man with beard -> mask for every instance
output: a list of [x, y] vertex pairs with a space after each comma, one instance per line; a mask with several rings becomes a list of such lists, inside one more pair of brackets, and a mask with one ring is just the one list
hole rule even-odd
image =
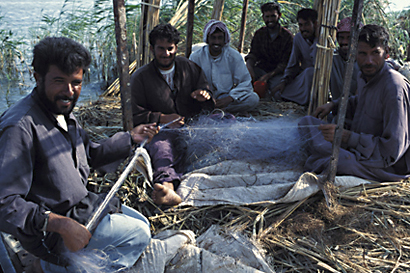
[[[330, 92], [333, 99], [338, 99], [343, 91], [343, 87], [346, 65], [347, 67], [349, 45], [351, 28], [352, 28], [352, 17], [347, 17], [342, 19], [337, 26], [337, 32], [336, 36], [339, 47], [333, 56], [331, 77], [330, 78]], [[359, 68], [356, 61], [354, 67], [351, 83], [350, 91], [349, 95], [355, 95], [357, 88], [357, 76], [359, 72]], [[360, 24], [360, 29], [364, 25]]]
[[[360, 71], [358, 78], [358, 90], [357, 95], [349, 97], [347, 113], [353, 117], [350, 131], [344, 128], [337, 169], [337, 175], [352, 175], [367, 179], [378, 181], [399, 181], [410, 177], [410, 155], [409, 148], [410, 144], [409, 125], [410, 119], [409, 100], [410, 82], [402, 75], [390, 67], [385, 61], [388, 57], [389, 49], [388, 43], [389, 35], [385, 28], [377, 25], [365, 25], [359, 35], [357, 51], [357, 61]], [[323, 123], [318, 118], [323, 118], [332, 110], [338, 109], [339, 100], [335, 100], [317, 108], [314, 113], [315, 117], [307, 116], [301, 120], [299, 129], [302, 135], [308, 138], [308, 151], [310, 155], [305, 165], [306, 170], [320, 173], [328, 167], [330, 158], [336, 125]], [[320, 125], [318, 127], [310, 125]]]
[[269, 90], [273, 88], [279, 83], [288, 62], [291, 52], [293, 40], [293, 35], [289, 30], [281, 26], [279, 22], [281, 17], [280, 6], [274, 2], [269, 2], [261, 5], [262, 17], [266, 25], [256, 31], [252, 40], [250, 50], [248, 54], [245, 58], [247, 67], [252, 78], [252, 82], [259, 81], [268, 83]]
[[293, 41], [293, 46], [291, 55], [283, 76], [279, 84], [273, 88], [272, 92], [275, 100], [280, 100], [284, 99], [288, 101], [292, 101], [304, 106], [308, 103], [310, 95], [310, 91], [313, 77], [317, 45], [318, 20], [318, 14], [316, 10], [310, 9], [300, 9], [297, 14], [297, 20], [299, 28], [299, 33], [296, 34]]
[[248, 111], [255, 107], [259, 101], [259, 96], [254, 92], [250, 76], [242, 57], [238, 51], [229, 46], [230, 39], [230, 35], [229, 31], [224, 23], [220, 21], [211, 19], [206, 25], [204, 29], [204, 34], [203, 41], [208, 44], [190, 55], [190, 60], [194, 62], [200, 66], [204, 72], [209, 83], [216, 102], [215, 107], [230, 112]]
[[[160, 125], [177, 120], [170, 126], [177, 129], [184, 124], [185, 120], [193, 117], [205, 110], [213, 110], [214, 102], [208, 83], [202, 70], [199, 66], [183, 57], [176, 57], [179, 34], [178, 30], [169, 24], [159, 24], [149, 34], [150, 49], [154, 56], [154, 60], [140, 68], [132, 75], [131, 82], [133, 119], [134, 125], [154, 122]], [[151, 157], [154, 171], [154, 190], [152, 196], [155, 203], [161, 205], [178, 205], [182, 200], [175, 191], [180, 182], [182, 174], [181, 165], [182, 154], [176, 153], [178, 131], [161, 131], [148, 146], [148, 150]]]
[[140, 213], [126, 206], [122, 206], [118, 199], [113, 199], [95, 230], [87, 230], [85, 226], [94, 212], [102, 202], [105, 196], [88, 191], [86, 187], [91, 167], [97, 168], [125, 158], [130, 155], [133, 143], [139, 143], [145, 139], [151, 139], [157, 131], [155, 124], [141, 125], [128, 132], [120, 132], [99, 144], [91, 141], [74, 116], [72, 111], [81, 92], [83, 76], [91, 60], [90, 53], [80, 44], [70, 39], [62, 37], [47, 37], [39, 42], [33, 49], [33, 64], [36, 86], [32, 92], [7, 110], [0, 118], [0, 230], [15, 236], [26, 250], [40, 258], [35, 263], [34, 272], [75, 272], [75, 267], [65, 254], [69, 251], [75, 252], [84, 248], [84, 253], [91, 253], [97, 250], [104, 251], [109, 255], [114, 250], [119, 256], [108, 265], [110, 269], [130, 268], [134, 264], [150, 241], [149, 221]]

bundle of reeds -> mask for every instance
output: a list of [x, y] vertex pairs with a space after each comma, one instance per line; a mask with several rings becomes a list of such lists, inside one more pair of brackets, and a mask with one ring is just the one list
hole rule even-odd
[[336, 28], [341, 0], [318, 0], [315, 5], [319, 15], [318, 24], [319, 22], [319, 39], [317, 45], [317, 50], [315, 63], [314, 76], [311, 89], [310, 101], [308, 110], [308, 114], [310, 114], [319, 106], [326, 103], [329, 97], [329, 86], [330, 76], [332, 68], [333, 52], [335, 48]]

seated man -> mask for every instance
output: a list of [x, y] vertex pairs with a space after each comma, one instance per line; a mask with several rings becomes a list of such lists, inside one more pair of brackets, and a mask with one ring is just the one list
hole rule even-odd
[[[339, 98], [343, 92], [343, 87], [345, 72], [347, 64], [348, 58], [349, 45], [351, 28], [352, 28], [352, 17], [347, 17], [342, 19], [337, 26], [337, 32], [336, 36], [339, 47], [333, 56], [331, 77], [330, 78], [330, 92], [331, 96], [334, 100]], [[351, 83], [350, 91], [349, 95], [355, 95], [357, 88], [357, 76], [359, 72], [359, 68], [356, 61], [355, 63]], [[360, 28], [364, 26], [361, 23]]]
[[231, 112], [249, 111], [259, 103], [259, 96], [253, 91], [253, 87], [251, 82], [251, 78], [242, 57], [238, 51], [229, 46], [230, 38], [230, 33], [226, 26], [223, 22], [215, 20], [210, 20], [206, 25], [204, 29], [204, 41], [208, 44], [190, 55], [190, 60], [199, 65], [205, 73], [207, 80], [211, 87], [211, 90], [215, 99], [215, 107]]
[[281, 81], [272, 91], [274, 98], [277, 100], [285, 99], [286, 100], [295, 102], [301, 105], [306, 105], [309, 101], [314, 71], [317, 45], [317, 24], [318, 14], [316, 10], [310, 9], [303, 9], [298, 12], [297, 17], [300, 32], [295, 35], [293, 42], [292, 52], [288, 63]]
[[[164, 124], [180, 118], [170, 126], [179, 129], [184, 123], [185, 118], [190, 118], [200, 113], [204, 110], [213, 110], [214, 104], [209, 87], [202, 69], [194, 63], [183, 57], [176, 57], [179, 34], [178, 30], [169, 24], [159, 24], [149, 34], [150, 49], [154, 56], [153, 60], [148, 64], [138, 69], [131, 77], [133, 122], [135, 126], [139, 124], [154, 122], [158, 124]], [[181, 155], [176, 155], [175, 149], [177, 133], [170, 131], [161, 131], [148, 146], [148, 150], [152, 159], [154, 174], [154, 189], [152, 197], [156, 204], [175, 205], [180, 203], [181, 199], [174, 191], [179, 184], [182, 173], [180, 169]]]
[[293, 34], [287, 29], [280, 25], [279, 21], [281, 17], [280, 5], [272, 1], [261, 5], [262, 18], [266, 25], [256, 31], [252, 40], [250, 50], [248, 54], [245, 58], [247, 67], [250, 73], [253, 82], [258, 81], [267, 82], [270, 90], [279, 84], [290, 57], [293, 43]]
[[87, 230], [85, 225], [106, 196], [88, 191], [86, 187], [91, 166], [96, 168], [127, 157], [132, 149], [132, 143], [139, 143], [146, 138], [151, 139], [157, 131], [155, 124], [138, 126], [130, 132], [121, 132], [99, 144], [90, 141], [87, 135], [71, 112], [81, 92], [83, 76], [91, 61], [90, 53], [81, 45], [70, 39], [62, 37], [46, 37], [34, 47], [32, 64], [37, 85], [31, 93], [4, 112], [0, 119], [0, 230], [16, 237], [25, 249], [41, 259], [35, 262], [35, 272], [74, 272], [75, 267], [64, 254], [66, 249], [74, 252], [84, 248], [88, 251], [101, 250], [107, 253], [114, 250], [121, 256], [109, 265], [114, 269], [132, 267], [150, 241], [149, 221], [140, 213], [126, 206], [122, 206], [118, 199], [113, 199], [95, 230]]
[[[409, 125], [410, 116], [409, 101], [410, 83], [400, 73], [389, 67], [385, 61], [388, 57], [389, 49], [388, 44], [389, 34], [385, 28], [377, 25], [365, 25], [360, 33], [357, 50], [357, 62], [360, 69], [358, 80], [358, 94], [349, 98], [349, 106], [347, 114], [354, 116], [350, 130], [343, 129], [342, 141], [337, 168], [337, 175], [351, 175], [377, 181], [398, 181], [410, 177], [410, 155], [409, 148], [410, 144]], [[305, 165], [306, 170], [320, 173], [326, 169], [329, 164], [336, 124], [323, 124], [319, 119], [308, 116], [301, 120], [299, 129], [302, 135], [308, 137], [308, 151], [310, 155]], [[313, 115], [322, 118], [337, 107], [339, 102], [335, 100], [317, 108]], [[319, 125], [319, 127], [305, 126], [307, 125]]]

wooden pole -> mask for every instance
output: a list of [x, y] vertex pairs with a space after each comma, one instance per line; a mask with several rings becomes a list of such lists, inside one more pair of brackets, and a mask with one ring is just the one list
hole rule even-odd
[[348, 100], [353, 72], [354, 65], [356, 58], [357, 45], [358, 41], [360, 20], [363, 8], [363, 0], [355, 0], [353, 9], [352, 20], [354, 23], [351, 33], [349, 45], [348, 61], [347, 66], [344, 77], [344, 81], [342, 97], [341, 96], [338, 112], [337, 126], [336, 128], [335, 135], [332, 147], [332, 155], [330, 161], [329, 173], [327, 179], [329, 181], [334, 182], [337, 171], [337, 167], [339, 155], [339, 151], [341, 143], [344, 124]]
[[246, 27], [246, 22], [248, 7], [249, 0], [243, 0], [243, 5], [241, 21], [241, 25], [239, 39], [239, 43], [238, 50], [241, 54], [242, 53], [244, 44], [245, 31]]
[[188, 58], [189, 58], [190, 55], [192, 50], [193, 27], [194, 23], [194, 16], [195, 4], [195, 0], [189, 0], [188, 3], [187, 25], [186, 42], [186, 46], [185, 57]]
[[124, 0], [113, 0], [114, 12], [115, 24], [117, 47], [117, 64], [119, 69], [120, 79], [121, 100], [122, 110], [123, 128], [126, 132], [133, 128], [132, 116], [131, 95], [130, 83], [129, 66], [129, 56], [127, 47], [126, 16], [126, 12]]
[[223, 12], [224, 4], [224, 0], [215, 0], [214, 2], [212, 16], [211, 14], [211, 19], [215, 19], [221, 21]]

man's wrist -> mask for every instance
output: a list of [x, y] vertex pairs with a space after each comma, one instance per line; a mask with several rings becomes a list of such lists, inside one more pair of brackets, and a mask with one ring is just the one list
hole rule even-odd
[[51, 211], [46, 211], [44, 212], [45, 218], [45, 220], [43, 225], [41, 229], [40, 230], [40, 231], [45, 232], [47, 229], [49, 221], [49, 218]]

